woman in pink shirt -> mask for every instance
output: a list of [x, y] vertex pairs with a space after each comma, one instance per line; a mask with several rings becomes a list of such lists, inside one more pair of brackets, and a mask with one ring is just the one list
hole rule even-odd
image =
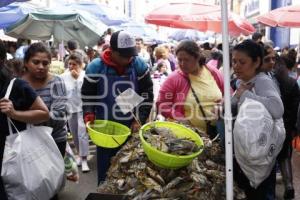
[[179, 69], [175, 71], [169, 76], [160, 89], [157, 104], [158, 112], [168, 119], [172, 119], [189, 123], [198, 128], [204, 132], [207, 132], [207, 124], [215, 125], [216, 119], [214, 114], [212, 111], [216, 104], [222, 99], [223, 91], [224, 91], [223, 78], [222, 74], [216, 69], [205, 65], [205, 57], [201, 54], [199, 46], [195, 42], [186, 40], [181, 42], [177, 47], [176, 54]]

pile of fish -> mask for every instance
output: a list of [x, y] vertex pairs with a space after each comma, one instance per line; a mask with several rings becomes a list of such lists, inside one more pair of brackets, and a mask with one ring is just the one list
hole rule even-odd
[[202, 146], [198, 146], [194, 141], [189, 139], [190, 138], [179, 138], [173, 133], [171, 129], [162, 127], [152, 127], [144, 133], [143, 134], [143, 135], [146, 141], [153, 147], [163, 152], [178, 155], [189, 155], [193, 153], [197, 152], [202, 148], [204, 148]]
[[[192, 199], [215, 200], [226, 199], [225, 168], [225, 156], [223, 151], [217, 142], [214, 142], [207, 137], [201, 136], [204, 142], [204, 150], [198, 157], [193, 160], [191, 164], [186, 167], [176, 170], [164, 169], [156, 166], [149, 161], [143, 150], [138, 134], [134, 134], [124, 146], [120, 150], [112, 160], [110, 168], [107, 174], [106, 181], [99, 186], [98, 193], [115, 194], [122, 194], [126, 195], [131, 199], [137, 200], [160, 199], [169, 200], [179, 199]], [[245, 198], [244, 192], [234, 185], [234, 193], [235, 199], [241, 199]]]

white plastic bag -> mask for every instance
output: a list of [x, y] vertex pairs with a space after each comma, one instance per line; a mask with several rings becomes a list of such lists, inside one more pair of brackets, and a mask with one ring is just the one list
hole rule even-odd
[[[12, 200], [47, 200], [54, 196], [62, 188], [64, 179], [64, 161], [56, 144], [51, 135], [52, 131], [52, 128], [44, 126], [29, 127], [28, 124], [26, 130], [19, 132], [9, 117], [8, 119], [9, 135], [6, 139], [2, 165], [2, 170], [1, 174], [5, 189], [9, 199]], [[13, 84], [12, 80], [11, 83], [7, 90], [5, 97], [8, 98]], [[17, 133], [13, 134], [12, 127], [13, 125]]]
[[241, 106], [235, 123], [233, 132], [234, 142], [234, 148], [235, 156], [242, 170], [248, 178], [252, 187], [256, 188], [264, 180], [269, 176], [275, 163], [277, 155], [278, 155], [282, 147], [285, 137], [285, 129], [282, 119], [274, 120], [263, 104], [253, 99], [246, 98]]
[[52, 128], [43, 126], [33, 127], [24, 131], [8, 136], [6, 141], [1, 174], [9, 200], [10, 199], [21, 200], [44, 200], [49, 199], [61, 189], [64, 177], [64, 161], [51, 135]]

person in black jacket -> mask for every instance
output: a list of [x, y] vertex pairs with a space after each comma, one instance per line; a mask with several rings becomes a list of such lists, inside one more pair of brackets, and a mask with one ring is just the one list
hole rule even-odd
[[[7, 121], [8, 117], [12, 119], [16, 127], [20, 131], [26, 130], [26, 123], [35, 124], [43, 122], [49, 120], [49, 111], [46, 106], [43, 102], [41, 98], [37, 95], [33, 88], [26, 82], [20, 79], [16, 79], [13, 85], [12, 90], [8, 99], [4, 97], [6, 93], [8, 86], [10, 82], [13, 77], [11, 71], [7, 68], [6, 63], [6, 52], [5, 47], [2, 41], [0, 39], [0, 175], [1, 175], [3, 158], [5, 146], [6, 137], [10, 134], [8, 125]], [[0, 200], [6, 200], [8, 199], [4, 184], [1, 176], [0, 177]]]
[[282, 100], [284, 105], [284, 114], [283, 118], [286, 131], [286, 138], [284, 142], [283, 148], [278, 156], [278, 160], [284, 183], [285, 187], [284, 198], [287, 199], [293, 199], [294, 197], [293, 179], [291, 163], [292, 149], [291, 142], [296, 132], [297, 113], [299, 105], [300, 99], [300, 94], [299, 87], [295, 79], [291, 78], [288, 74], [288, 70], [285, 66], [287, 57], [282, 56], [278, 62], [275, 66], [275, 76], [278, 82], [281, 93]]
[[293, 179], [292, 174], [291, 159], [292, 151], [291, 142], [296, 131], [297, 112], [300, 100], [300, 93], [298, 85], [295, 79], [291, 78], [288, 74], [288, 70], [286, 66], [289, 61], [287, 56], [285, 55], [278, 57], [275, 52], [271, 46], [265, 45], [264, 48], [264, 54], [263, 67], [266, 73], [270, 75], [277, 84], [280, 90], [281, 96], [282, 101], [284, 106], [284, 113], [283, 118], [286, 131], [286, 137], [282, 149], [277, 158], [280, 168], [281, 173], [283, 178], [285, 189], [284, 195], [284, 199], [293, 199], [294, 197]]

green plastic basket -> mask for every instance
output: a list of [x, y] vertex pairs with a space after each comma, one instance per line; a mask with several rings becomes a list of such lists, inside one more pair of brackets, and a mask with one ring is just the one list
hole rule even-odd
[[186, 166], [191, 163], [193, 159], [197, 157], [203, 150], [203, 148], [202, 147], [199, 151], [189, 155], [176, 155], [163, 152], [153, 147], [144, 139], [143, 134], [144, 132], [152, 127], [154, 123], [156, 127], [161, 127], [170, 128], [174, 134], [176, 134], [177, 137], [182, 138], [189, 138], [195, 142], [199, 147], [204, 145], [203, 141], [199, 135], [190, 129], [182, 125], [171, 122], [154, 122], [150, 123], [146, 124], [145, 125], [141, 127], [139, 134], [140, 138], [141, 139], [143, 148], [149, 160], [154, 164], [162, 168], [173, 169], [177, 169]]
[[110, 148], [114, 148], [118, 147], [123, 144], [131, 133], [130, 129], [126, 126], [119, 123], [106, 120], [96, 120], [95, 119], [94, 124], [90, 124], [90, 122], [87, 123], [87, 127], [90, 137], [94, 144], [101, 147]]

